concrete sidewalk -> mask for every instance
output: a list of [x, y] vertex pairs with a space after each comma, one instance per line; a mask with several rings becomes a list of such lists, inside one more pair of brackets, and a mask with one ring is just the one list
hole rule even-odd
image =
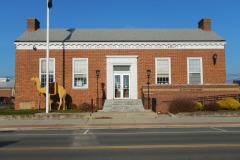
[[53, 113], [36, 115], [33, 117], [26, 116], [21, 118], [17, 117], [17, 116], [9, 118], [0, 117], [0, 131], [21, 130], [36, 130], [53, 129], [57, 130], [66, 129], [84, 129], [117, 128], [155, 128], [178, 127], [240, 127], [240, 117], [222, 116], [216, 116], [212, 117], [208, 116], [206, 117], [203, 116], [199, 117], [193, 116], [174, 116], [167, 114], [145, 113], [107, 113], [95, 112], [97, 113], [73, 114], [59, 114]]

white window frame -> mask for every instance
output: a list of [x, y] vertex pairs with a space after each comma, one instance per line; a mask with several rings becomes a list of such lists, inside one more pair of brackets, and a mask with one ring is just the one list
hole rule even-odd
[[[160, 59], [164, 59], [168, 60], [169, 64], [168, 68], [169, 66], [169, 83], [167, 84], [171, 84], [171, 58], [167, 57], [156, 57], [155, 60], [155, 84], [159, 84], [157, 82], [157, 71], [158, 73], [157, 68], [157, 61]], [[163, 85], [165, 84], [161, 84], [159, 85]]]
[[[88, 69], [88, 58], [73, 58], [72, 61], [72, 88], [77, 89], [87, 89], [89, 85]], [[86, 60], [86, 66], [87, 64], [86, 69], [86, 74], [85, 72], [86, 76], [86, 85], [82, 86], [75, 86], [74, 83], [74, 75], [77, 74], [85, 74], [83, 73], [74, 73], [74, 68], [76, 59], [77, 60]]]
[[[43, 60], [47, 61], [46, 60], [46, 58], [40, 58], [39, 61], [39, 78], [42, 85], [41, 78], [42, 80], [41, 75], [42, 77], [43, 73], [41, 73], [42, 69], [42, 65], [41, 65]], [[53, 65], [54, 69], [53, 67], [53, 72], [54, 73], [49, 73], [50, 76], [52, 74], [53, 76], [53, 82], [55, 82], [55, 58], [49, 58], [49, 63], [52, 59], [53, 61]], [[50, 81], [49, 83], [51, 83]], [[50, 68], [50, 65], [49, 66]]]
[[[188, 57], [187, 60], [187, 74], [188, 84], [190, 84], [190, 78], [189, 74], [192, 73], [200, 73], [200, 84], [203, 84], [203, 68], [202, 61], [202, 57]], [[189, 69], [189, 65], [190, 65], [189, 61], [194, 59], [196, 59], [200, 60], [200, 72], [190, 72]]]

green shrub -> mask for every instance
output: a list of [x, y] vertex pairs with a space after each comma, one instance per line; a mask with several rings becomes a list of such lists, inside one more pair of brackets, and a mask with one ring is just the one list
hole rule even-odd
[[81, 109], [81, 105], [72, 104], [72, 107], [71, 105], [72, 109], [82, 111]]
[[97, 109], [95, 105], [92, 106], [91, 104], [87, 103], [83, 103], [79, 105], [80, 106], [74, 105], [73, 108], [80, 111], [81, 112], [93, 112], [91, 111], [96, 112], [97, 110]]
[[78, 108], [76, 104], [74, 104], [71, 102], [72, 103], [68, 103], [67, 108], [68, 109], [70, 109], [77, 110]]
[[170, 103], [169, 112], [170, 112], [174, 114], [176, 114], [180, 112], [192, 112], [197, 111], [197, 103], [194, 101], [189, 99], [177, 98], [179, 99], [175, 99]]
[[91, 112], [92, 110], [92, 105], [88, 103], [84, 103], [80, 105], [80, 110], [84, 112]]
[[226, 110], [238, 110], [240, 107], [240, 103], [236, 100], [232, 98], [228, 97], [229, 98], [225, 98], [221, 100], [217, 101], [217, 102], [219, 105], [221, 109]]
[[220, 107], [218, 103], [214, 102], [213, 103], [209, 103], [204, 105], [203, 110], [206, 111], [216, 111], [220, 110]]
[[31, 109], [27, 110], [21, 110], [7, 109], [1, 109], [0, 111], [0, 115], [24, 115], [22, 114], [27, 115], [29, 115], [37, 113], [43, 113], [46, 111], [44, 110], [29, 110]]
[[202, 103], [201, 103], [197, 101], [195, 101], [196, 105], [197, 105], [197, 109], [201, 111], [202, 109], [203, 111], [203, 107]]

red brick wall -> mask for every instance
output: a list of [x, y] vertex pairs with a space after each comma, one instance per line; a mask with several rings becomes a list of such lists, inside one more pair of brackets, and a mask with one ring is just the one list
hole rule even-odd
[[33, 18], [28, 18], [27, 21], [27, 28], [28, 32], [33, 32], [40, 28], [40, 23], [37, 19]]
[[7, 89], [0, 89], [0, 97], [11, 97], [12, 95], [12, 89], [5, 88]]
[[[140, 100], [142, 96], [142, 86], [147, 83], [146, 69], [151, 69], [150, 83], [155, 84], [155, 57], [169, 57], [171, 58], [172, 84], [187, 84], [187, 57], [202, 57], [203, 65], [203, 80], [204, 84], [221, 84], [226, 83], [225, 62], [225, 55], [224, 50], [217, 49], [213, 50], [176, 50], [172, 49], [170, 50], [63, 50], [50, 50], [50, 57], [55, 59], [55, 81], [64, 86], [67, 92], [71, 97], [73, 103], [78, 105], [85, 102], [90, 103], [92, 98], [96, 104], [96, 75], [95, 71], [98, 69], [101, 71], [99, 79], [99, 97], [102, 98], [102, 93], [100, 87], [100, 83], [106, 83], [106, 55], [138, 55], [138, 96]], [[16, 50], [16, 99], [15, 108], [20, 110], [19, 106], [20, 102], [35, 102], [36, 108], [38, 101], [38, 93], [36, 88], [31, 80], [32, 77], [39, 77], [39, 58], [45, 58], [45, 50]], [[89, 85], [88, 89], [72, 89], [72, 58], [88, 58], [89, 69], [88, 72], [89, 73], [88, 80]], [[212, 55], [217, 52], [218, 56], [216, 65], [213, 65]], [[41, 107], [45, 107], [44, 99], [43, 95], [41, 101], [42, 103]], [[106, 91], [106, 84], [105, 88]]]
[[[213, 85], [215, 84], [209, 85], [210, 84], [206, 85], [150, 85], [149, 88], [149, 95], [150, 99], [152, 98], [156, 98], [157, 107], [157, 111], [161, 112], [165, 112], [168, 111], [168, 108], [171, 101], [177, 98], [187, 98], [206, 97], [213, 96], [236, 94], [236, 97], [239, 92], [239, 90], [238, 85], [229, 85], [225, 84]], [[147, 110], [148, 104], [147, 100], [148, 96], [148, 88], [146, 84], [142, 89], [143, 98], [144, 102], [144, 106]], [[150, 107], [151, 109], [151, 105], [150, 103]]]
[[204, 30], [205, 31], [211, 31], [211, 19], [207, 18], [203, 18], [205, 19], [200, 20], [198, 24], [200, 29]]
[[33, 32], [40, 28], [40, 23], [37, 19], [33, 18], [28, 18], [27, 21], [27, 28], [28, 32]]

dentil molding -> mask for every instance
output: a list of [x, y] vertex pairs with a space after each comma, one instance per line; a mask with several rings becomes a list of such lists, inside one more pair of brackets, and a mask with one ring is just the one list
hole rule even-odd
[[[226, 42], [53, 42], [49, 43], [49, 50], [62, 49], [60, 50], [65, 49], [72, 50], [70, 49], [94, 50], [101, 49], [105, 50], [110, 49], [224, 49]], [[46, 49], [46, 42], [15, 42], [16, 49], [19, 50], [31, 50], [35, 49], [39, 50]]]

